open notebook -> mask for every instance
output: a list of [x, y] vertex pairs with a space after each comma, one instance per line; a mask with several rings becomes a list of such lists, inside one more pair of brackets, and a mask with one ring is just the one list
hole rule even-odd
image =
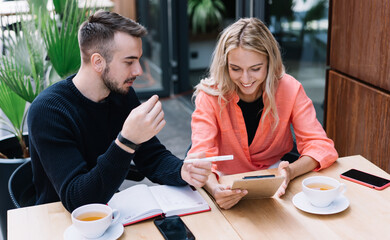
[[126, 189], [114, 195], [108, 203], [109, 206], [120, 211], [121, 216], [120, 220], [125, 226], [151, 218], [164, 215], [167, 216], [177, 215], [182, 216], [201, 212], [210, 211], [211, 209], [207, 203], [197, 191], [188, 186], [170, 186], [164, 185], [148, 186], [144, 184], [139, 184]]

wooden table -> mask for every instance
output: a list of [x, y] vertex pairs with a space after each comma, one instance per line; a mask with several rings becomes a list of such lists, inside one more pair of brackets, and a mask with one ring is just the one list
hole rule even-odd
[[[312, 172], [295, 179], [290, 183], [287, 191], [284, 197], [258, 200], [242, 200], [236, 206], [229, 210], [221, 210], [224, 215], [242, 239], [362, 239], [390, 239], [390, 187], [381, 191], [375, 190], [340, 178], [339, 174], [352, 168], [356, 168], [385, 178], [390, 179], [390, 175], [361, 156], [341, 157], [330, 167], [319, 172]], [[332, 177], [347, 185], [347, 190], [345, 195], [350, 201], [349, 208], [342, 212], [331, 215], [316, 215], [304, 212], [296, 208], [292, 202], [293, 196], [301, 191], [301, 183], [304, 178], [316, 175], [324, 175]], [[225, 183], [231, 183], [234, 179], [241, 178], [250, 174], [238, 174], [221, 177], [221, 181]], [[276, 169], [265, 170], [253, 172], [253, 175], [268, 174], [274, 174]]]
[[[36, 206], [10, 210], [8, 212], [8, 240], [27, 240], [52, 240], [59, 239], [63, 240], [63, 232], [72, 224], [70, 215], [60, 202], [55, 203], [45, 204]], [[196, 239], [240, 239], [238, 235], [203, 189], [198, 190], [208, 202], [212, 211], [190, 215], [182, 217], [183, 220], [195, 235]], [[118, 239], [163, 239], [162, 235], [154, 225], [152, 219], [125, 227], [124, 234]]]
[[[390, 178], [388, 174], [361, 156], [354, 156], [341, 158], [329, 168], [318, 172], [311, 172], [292, 181], [284, 197], [258, 200], [243, 200], [230, 210], [220, 210], [202, 189], [198, 190], [208, 202], [212, 209], [210, 212], [195, 214], [182, 217], [197, 239], [312, 239], [390, 239], [390, 231], [388, 227], [390, 221], [390, 188], [379, 191], [341, 179], [339, 174], [351, 168], [357, 168], [386, 178]], [[63, 239], [63, 233], [71, 224], [70, 214], [64, 208], [60, 202], [18, 209], [8, 211], [8, 240], [31, 239]], [[316, 175], [324, 175], [332, 177], [346, 184], [347, 188], [345, 195], [350, 200], [350, 207], [343, 212], [331, 215], [315, 215], [298, 210], [292, 203], [293, 196], [301, 191], [301, 182], [304, 178]], [[151, 220], [124, 227], [125, 231], [120, 239], [163, 239]], [[221, 181], [228, 183], [249, 173], [221, 177]], [[275, 169], [266, 170], [253, 172], [253, 175], [275, 173]]]

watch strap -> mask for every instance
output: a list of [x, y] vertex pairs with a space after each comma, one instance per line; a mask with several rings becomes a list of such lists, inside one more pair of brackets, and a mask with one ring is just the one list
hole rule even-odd
[[136, 144], [122, 136], [121, 133], [120, 131], [117, 137], [118, 141], [130, 148], [134, 150], [134, 151], [138, 150], [138, 148], [142, 145], [140, 144]]

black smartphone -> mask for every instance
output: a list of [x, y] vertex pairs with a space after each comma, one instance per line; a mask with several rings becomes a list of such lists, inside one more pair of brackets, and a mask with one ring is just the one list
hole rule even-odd
[[390, 186], [390, 180], [367, 173], [356, 169], [352, 169], [345, 172], [340, 175], [341, 178], [355, 182], [363, 185], [369, 187], [379, 190], [381, 190], [389, 186]]
[[154, 221], [154, 223], [159, 230], [160, 232], [166, 240], [195, 240], [195, 237], [182, 220], [179, 216], [175, 215], [175, 216], [156, 218]]

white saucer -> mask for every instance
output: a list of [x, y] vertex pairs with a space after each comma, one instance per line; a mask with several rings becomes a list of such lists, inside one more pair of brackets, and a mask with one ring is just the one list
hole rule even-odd
[[301, 210], [309, 213], [316, 214], [325, 215], [338, 213], [343, 211], [349, 207], [349, 201], [343, 194], [339, 197], [333, 202], [328, 206], [322, 208], [313, 206], [307, 199], [303, 192], [300, 192], [293, 197], [292, 201], [295, 206], [296, 207]]
[[[106, 231], [102, 236], [98, 238], [94, 238], [94, 240], [115, 240], [119, 238], [123, 233], [124, 229], [123, 225], [120, 222], [109, 227]], [[65, 230], [64, 235], [64, 239], [67, 240], [87, 240], [87, 238], [83, 237], [73, 225], [71, 225]]]

